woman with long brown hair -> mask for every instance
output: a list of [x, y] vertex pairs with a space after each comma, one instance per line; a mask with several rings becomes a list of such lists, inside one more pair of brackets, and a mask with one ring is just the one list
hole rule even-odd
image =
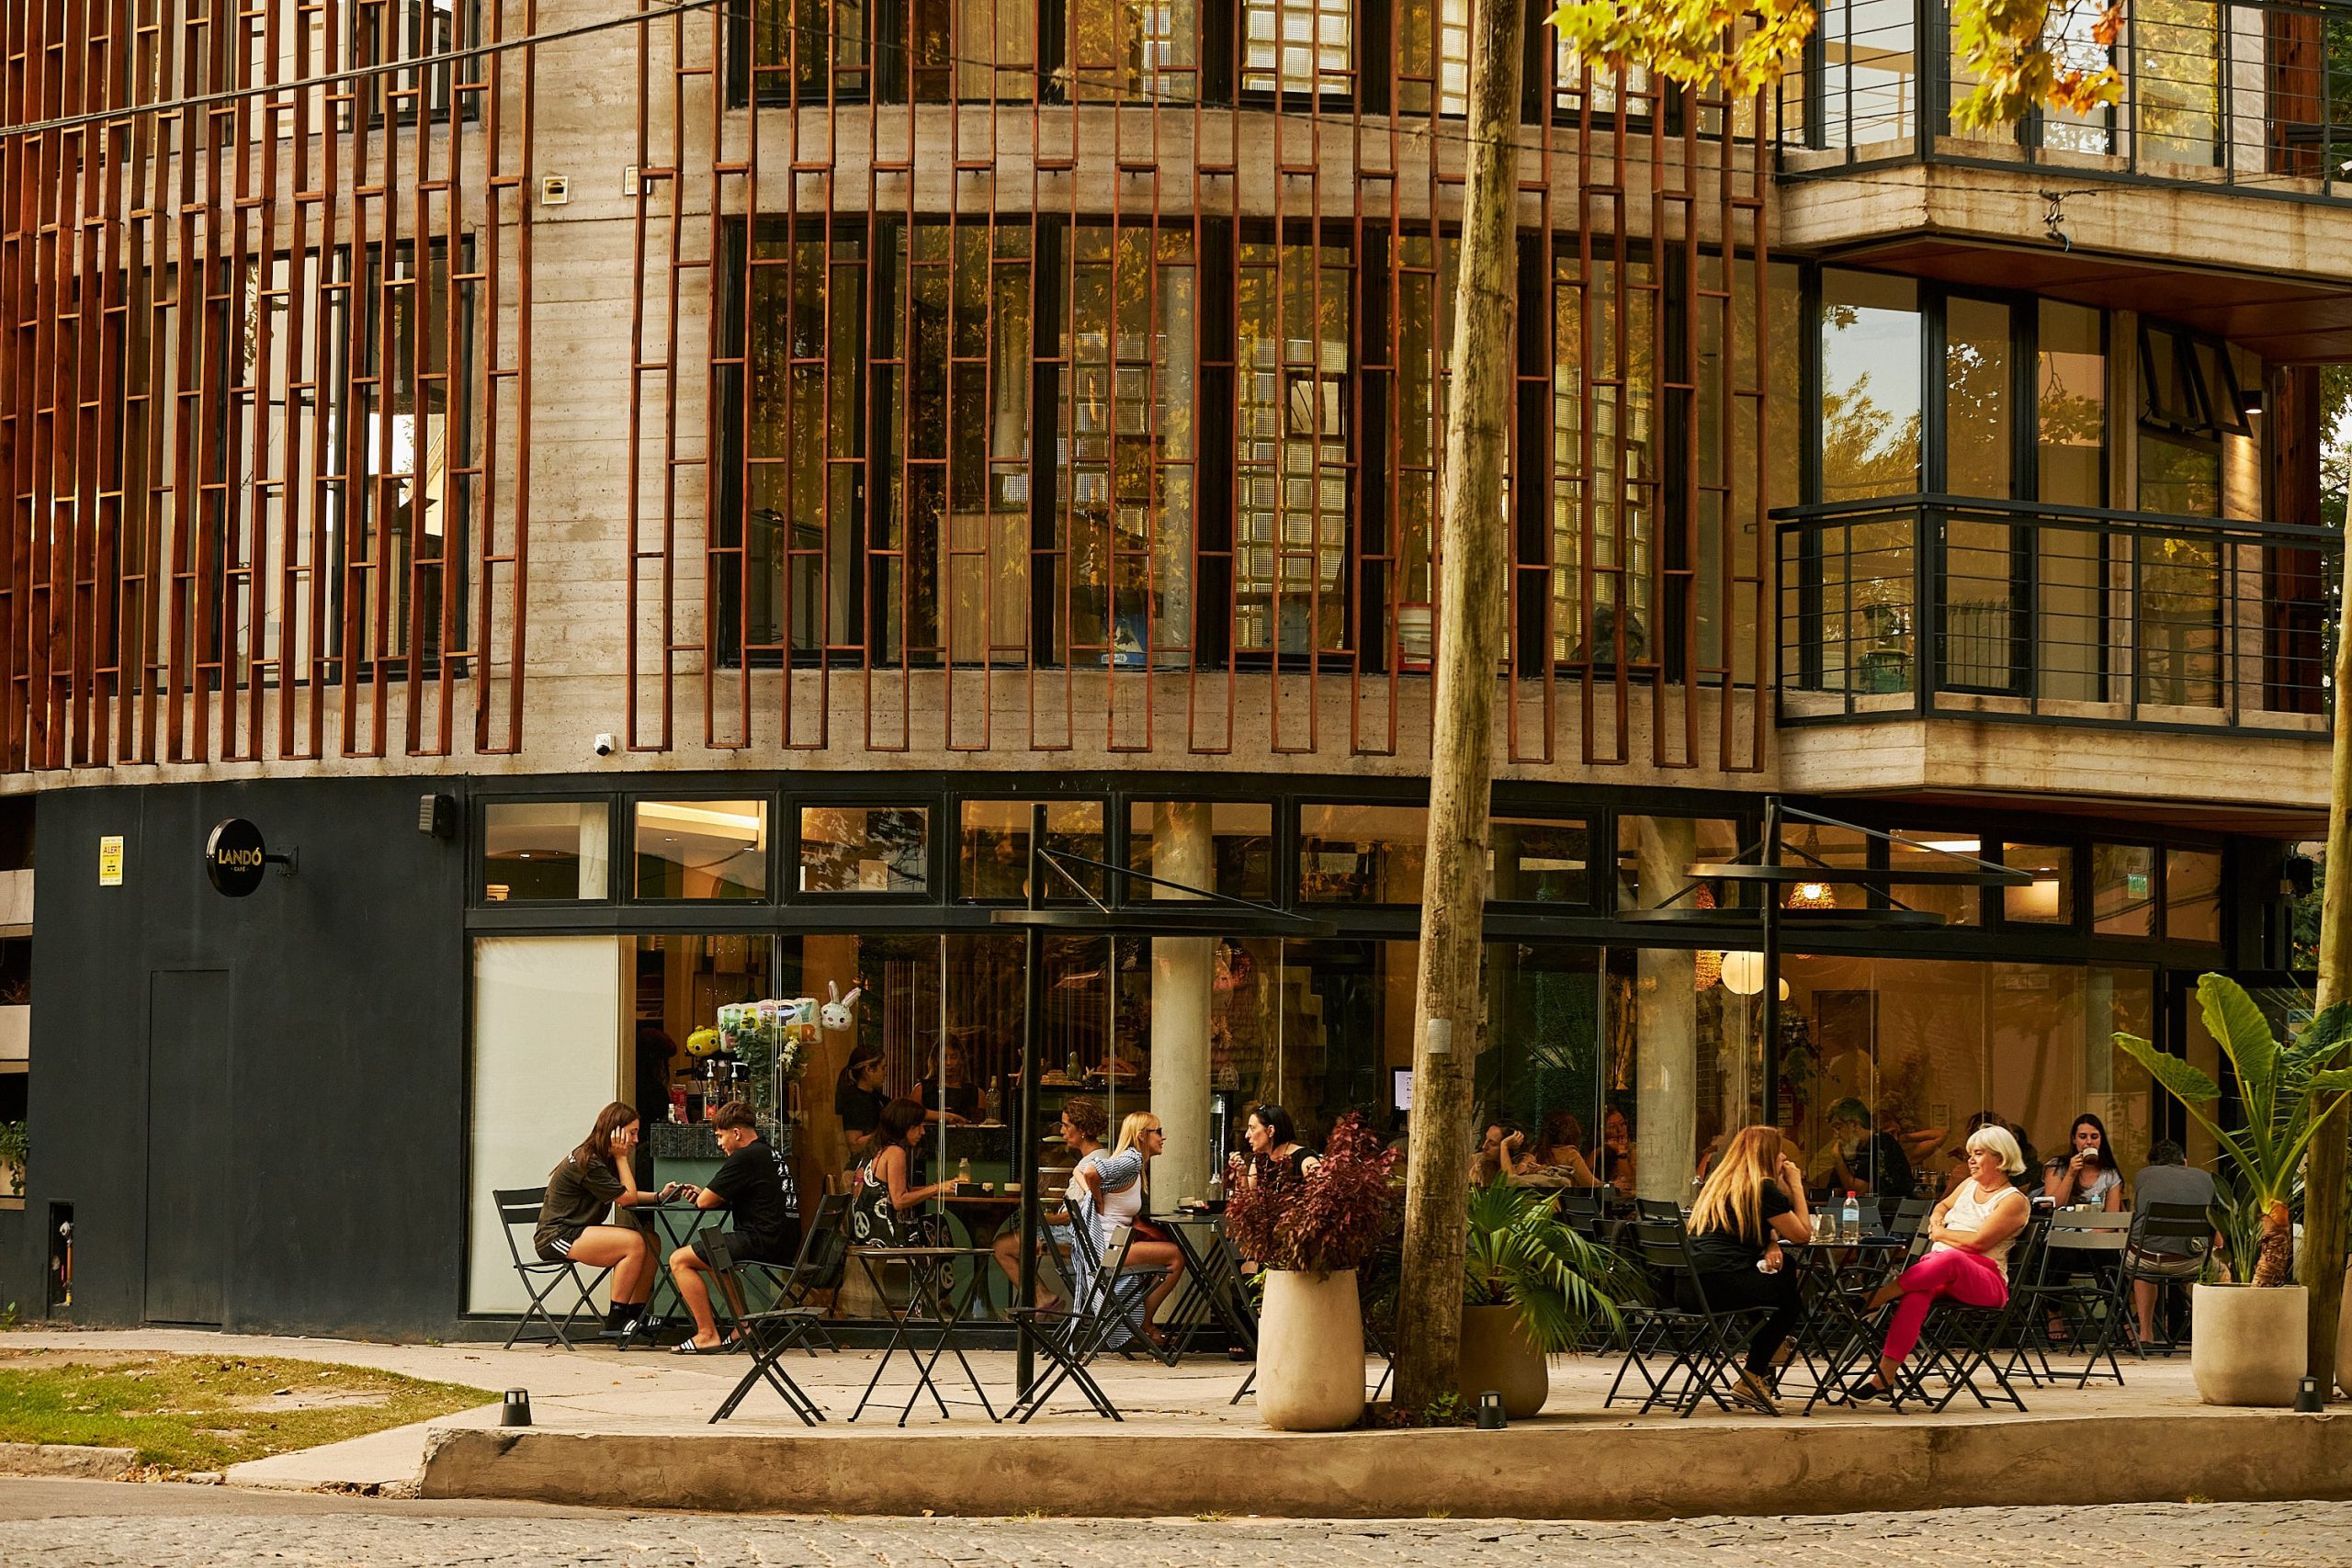
[[644, 1232], [632, 1218], [621, 1224], [606, 1224], [607, 1212], [657, 1200], [635, 1186], [632, 1156], [640, 1131], [638, 1112], [626, 1102], [614, 1101], [600, 1111], [587, 1137], [550, 1172], [535, 1235], [536, 1251], [544, 1261], [570, 1260], [598, 1268], [612, 1267], [611, 1299], [604, 1337], [625, 1337], [650, 1294], [653, 1275], [651, 1253]]
[[[1770, 1414], [1777, 1411], [1770, 1382], [1775, 1355], [1794, 1328], [1802, 1309], [1797, 1270], [1787, 1266], [1780, 1243], [1804, 1241], [1812, 1231], [1802, 1173], [1788, 1156], [1779, 1130], [1753, 1125], [1737, 1133], [1716, 1159], [1691, 1211], [1687, 1228], [1690, 1252], [1709, 1307], [1716, 1312], [1768, 1306], [1772, 1311], [1750, 1337], [1746, 1361], [1732, 1392], [1741, 1403]], [[1696, 1308], [1695, 1299], [1682, 1302], [1685, 1308]], [[1687, 1280], [1677, 1287], [1689, 1297]]]

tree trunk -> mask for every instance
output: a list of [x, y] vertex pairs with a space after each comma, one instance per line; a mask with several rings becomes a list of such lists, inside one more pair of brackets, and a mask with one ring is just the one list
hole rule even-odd
[[[2334, 722], [2329, 821], [2326, 843], [2316, 1004], [2321, 1010], [2346, 998], [2352, 987], [2352, 638], [2342, 617], [2352, 605], [2352, 551], [2347, 551], [2333, 680]], [[2310, 1146], [2305, 1168], [2306, 1198], [2303, 1281], [2309, 1292], [2307, 1371], [2324, 1390], [2333, 1386], [2336, 1335], [2345, 1273], [2347, 1137], [2352, 1137], [2352, 1109], [2340, 1104], [2328, 1117]]]
[[1414, 1410], [1456, 1390], [1471, 1128], [1471, 1065], [1483, 1031], [1482, 938], [1491, 795], [1493, 714], [1507, 589], [1504, 481], [1515, 377], [1517, 140], [1525, 6], [1517, 0], [1476, 0], [1473, 17], [1466, 180], [1445, 458], [1431, 787], [1415, 1020], [1415, 1074], [1397, 1331], [1396, 1404]]
[[[2288, 1284], [2293, 1276], [2293, 1228], [2290, 1212], [2286, 1202], [2274, 1202], [2264, 1211], [2256, 1258], [2250, 1283], [2257, 1287], [2275, 1287]], [[2333, 1377], [2333, 1346], [2331, 1342], [2327, 1375]]]

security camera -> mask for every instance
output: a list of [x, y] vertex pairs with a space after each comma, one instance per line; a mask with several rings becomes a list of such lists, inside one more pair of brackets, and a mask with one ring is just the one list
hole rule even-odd
[[594, 751], [599, 757], [610, 756], [616, 749], [615, 736], [610, 733], [598, 733], [594, 739]]

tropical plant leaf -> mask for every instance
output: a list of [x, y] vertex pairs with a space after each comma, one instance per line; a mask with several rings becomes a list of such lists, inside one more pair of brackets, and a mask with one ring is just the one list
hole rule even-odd
[[2278, 1066], [2279, 1047], [2267, 1018], [2242, 986], [2227, 976], [2210, 973], [2199, 978], [2198, 995], [2207, 1029], [2232, 1063], [2239, 1077], [2242, 1094], [2250, 1100], [2270, 1100]]
[[2114, 1037], [2114, 1043], [2149, 1072], [2169, 1094], [2191, 1106], [2210, 1103], [2221, 1099], [2221, 1089], [2210, 1077], [2184, 1059], [2164, 1053], [2143, 1038], [2119, 1032]]
[[1576, 1345], [1595, 1319], [1606, 1320], [1613, 1333], [1622, 1328], [1622, 1262], [1615, 1254], [1578, 1235], [1561, 1216], [1555, 1199], [1540, 1190], [1512, 1186], [1502, 1178], [1472, 1189], [1468, 1201], [1464, 1283], [1465, 1305], [1510, 1305], [1518, 1310], [1520, 1329], [1532, 1345], [1547, 1355]]

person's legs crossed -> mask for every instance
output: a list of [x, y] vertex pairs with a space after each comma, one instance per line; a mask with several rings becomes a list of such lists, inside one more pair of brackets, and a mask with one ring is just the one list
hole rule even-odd
[[1182, 1251], [1173, 1242], [1136, 1240], [1130, 1244], [1126, 1256], [1130, 1266], [1139, 1269], [1166, 1269], [1166, 1276], [1145, 1296], [1139, 1319], [1148, 1336], [1158, 1343], [1163, 1337], [1153, 1322], [1153, 1315], [1182, 1279], [1183, 1262]]
[[1932, 1253], [1905, 1270], [1894, 1283], [1902, 1296], [1884, 1342], [1879, 1370], [1882, 1382], [1891, 1388], [1894, 1371], [1915, 1348], [1928, 1314], [1936, 1300], [1948, 1295], [1969, 1305], [1997, 1306], [2007, 1300], [2007, 1287], [1996, 1269], [1978, 1255], [1955, 1248]]

